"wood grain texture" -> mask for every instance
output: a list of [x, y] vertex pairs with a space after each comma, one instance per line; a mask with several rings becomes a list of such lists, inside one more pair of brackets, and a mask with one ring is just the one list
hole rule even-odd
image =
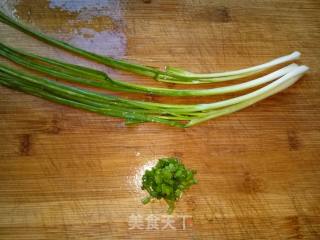
[[[187, 68], [196, 72], [214, 71], [240, 68], [264, 62], [270, 59], [298, 50], [302, 52], [300, 63], [308, 65], [312, 69], [305, 77], [288, 90], [238, 113], [211, 121], [189, 129], [178, 129], [157, 124], [145, 124], [133, 127], [125, 127], [121, 120], [102, 116], [58, 105], [2, 87], [0, 91], [0, 239], [228, 239], [320, 239], [320, 112], [320, 73], [320, 2], [316, 0], [260, 1], [241, 1], [231, 0], [217, 1], [201, 0], [103, 1], [75, 0], [71, 1], [25, 0], [8, 7], [5, 2], [1, 7], [11, 10], [23, 21], [45, 32], [88, 49], [158, 67], [165, 64]], [[144, 206], [139, 201], [145, 195], [139, 188], [139, 182], [143, 168], [161, 156], [179, 156], [187, 166], [198, 171], [199, 184], [191, 188], [178, 204], [174, 216], [187, 215], [192, 217], [185, 230], [178, 227], [181, 222], [176, 222], [178, 229], [129, 229], [129, 217], [135, 213], [145, 218], [153, 214], [157, 216], [165, 215], [166, 206], [162, 201]], [[157, 85], [149, 79], [121, 73], [48, 46], [0, 23], [0, 41], [38, 53], [96, 67], [127, 80]], [[172, 99], [163, 97], [143, 96], [141, 98], [167, 102], [180, 102], [213, 101], [214, 97], [199, 99]]]

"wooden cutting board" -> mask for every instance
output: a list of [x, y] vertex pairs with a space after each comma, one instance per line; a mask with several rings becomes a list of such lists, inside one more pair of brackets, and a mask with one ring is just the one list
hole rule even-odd
[[[302, 53], [301, 63], [309, 66], [312, 70], [291, 88], [243, 111], [187, 129], [178, 129], [157, 124], [145, 124], [127, 128], [121, 120], [65, 107], [0, 86], [0, 239], [246, 239], [320, 239], [320, 112], [320, 73], [320, 2], [316, 0], [260, 1], [159, 0], [145, 1], [94, 1], [30, 0], [25, 1], [3, 1], [2, 8], [14, 13], [21, 20], [37, 29], [87, 49], [157, 67], [168, 65], [186, 68], [196, 72], [222, 71], [256, 65], [296, 50]], [[167, 218], [165, 202], [158, 202], [144, 206], [139, 202], [146, 194], [139, 189], [142, 172], [159, 158], [165, 156], [177, 156], [189, 167], [197, 170], [199, 183], [188, 191], [178, 204], [174, 216]], [[117, 72], [44, 44], [0, 23], [0, 41], [32, 52], [98, 68], [129, 81], [161, 86], [150, 79]], [[218, 99], [214, 97], [198, 99], [176, 99], [140, 95], [142, 99], [165, 102], [206, 102]]]

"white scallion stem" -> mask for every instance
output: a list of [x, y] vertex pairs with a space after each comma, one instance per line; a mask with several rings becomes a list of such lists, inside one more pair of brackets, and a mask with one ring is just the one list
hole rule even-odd
[[237, 97], [217, 102], [205, 104], [198, 104], [197, 106], [197, 110], [199, 111], [203, 111], [215, 109], [224, 107], [239, 103], [250, 99], [259, 96], [272, 89], [273, 89], [289, 79], [296, 76], [300, 74], [300, 72], [305, 72], [308, 70], [306, 66], [299, 66], [294, 69], [285, 75], [273, 82], [259, 89], [247, 94]]
[[266, 63], [251, 67], [233, 71], [220, 72], [216, 73], [194, 73], [174, 68], [170, 67], [166, 67], [166, 73], [169, 75], [174, 77], [185, 78], [185, 81], [176, 81], [176, 83], [183, 83], [191, 80], [195, 80], [196, 83], [200, 83], [196, 81], [196, 80], [200, 81], [209, 82], [216, 82], [235, 79], [251, 75], [264, 70], [275, 66], [283, 63], [295, 60], [299, 58], [301, 54], [297, 51], [296, 51], [288, 55], [277, 58]]
[[[243, 101], [234, 105], [217, 110], [216, 110], [209, 112], [207, 116], [196, 119], [191, 120], [187, 125], [187, 127], [189, 127], [207, 120], [235, 112], [250, 106], [260, 101], [281, 91], [282, 91], [287, 88], [294, 84], [305, 72], [309, 70], [310, 69], [306, 66], [300, 66], [295, 69], [283, 77], [274, 82], [272, 87], [265, 88], [260, 94], [245, 101]], [[267, 85], [270, 86], [271, 84]]]

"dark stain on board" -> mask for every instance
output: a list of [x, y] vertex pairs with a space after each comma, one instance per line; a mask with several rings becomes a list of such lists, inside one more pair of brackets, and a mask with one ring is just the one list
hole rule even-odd
[[256, 193], [263, 192], [263, 183], [262, 179], [259, 178], [254, 176], [249, 172], [245, 172], [243, 178], [242, 184], [242, 188], [245, 193]]
[[287, 132], [287, 137], [289, 148], [289, 150], [294, 151], [296, 151], [300, 149], [301, 145], [301, 144], [297, 135], [295, 131], [294, 130], [290, 130], [288, 131]]
[[181, 159], [182, 159], [183, 155], [183, 153], [181, 152], [175, 151], [174, 153], [173, 151], [173, 156], [178, 158]]
[[47, 133], [52, 134], [59, 134], [61, 130], [61, 128], [59, 126], [59, 120], [55, 118], [53, 119], [52, 119], [51, 123], [48, 129], [47, 128]]
[[215, 9], [215, 11], [214, 18], [215, 22], [220, 22], [224, 23], [232, 21], [231, 20], [231, 18], [229, 13], [229, 9], [223, 6], [224, 7], [219, 7]]
[[21, 156], [28, 156], [30, 155], [31, 147], [31, 135], [29, 134], [24, 134], [20, 136], [20, 142], [19, 151]]
[[303, 236], [301, 232], [300, 225], [300, 221], [298, 216], [289, 216], [285, 218], [285, 223], [283, 227], [285, 228], [289, 237], [287, 238], [289, 239], [303, 239]]
[[196, 13], [196, 18], [194, 19], [201, 19], [205, 21], [217, 23], [226, 23], [231, 22], [231, 18], [230, 11], [227, 7], [223, 6], [219, 6], [219, 7], [206, 8], [202, 9]]

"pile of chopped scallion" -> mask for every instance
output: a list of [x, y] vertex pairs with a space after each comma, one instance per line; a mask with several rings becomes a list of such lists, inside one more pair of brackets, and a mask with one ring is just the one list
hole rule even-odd
[[194, 177], [197, 171], [187, 169], [177, 158], [173, 157], [163, 158], [159, 160], [155, 167], [150, 170], [146, 170], [142, 178], [142, 190], [145, 190], [150, 194], [141, 201], [145, 204], [149, 203], [153, 199], [163, 199], [167, 202], [168, 206], [168, 212], [169, 214], [173, 212], [175, 206], [175, 202], [180, 199], [184, 191], [185, 191], [193, 185], [197, 183], [197, 181]]

